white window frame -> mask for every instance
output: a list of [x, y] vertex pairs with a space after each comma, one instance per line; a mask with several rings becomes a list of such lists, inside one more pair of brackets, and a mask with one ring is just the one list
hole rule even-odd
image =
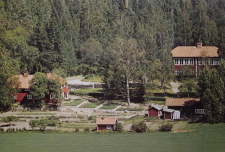
[[29, 91], [29, 88], [25, 88], [27, 89], [24, 89], [24, 91]]
[[203, 65], [203, 63], [202, 58], [199, 58], [198, 61], [198, 65]]
[[30, 94], [28, 94], [27, 97], [27, 99], [32, 99], [32, 95]]
[[194, 59], [192, 58], [190, 58], [190, 65], [194, 65]]
[[195, 109], [195, 114], [204, 114], [204, 109]]
[[106, 128], [108, 130], [112, 129], [111, 125], [107, 125]]
[[175, 75], [179, 75], [179, 69], [175, 69], [174, 71]]
[[214, 65], [214, 60], [215, 59], [211, 58], [209, 60], [209, 65]]
[[174, 65], [179, 65], [179, 59], [175, 58], [174, 61]]
[[16, 99], [17, 99], [17, 95], [13, 95], [13, 98]]
[[214, 58], [213, 65], [219, 65], [219, 59], [218, 58]]
[[184, 60], [184, 65], [189, 65], [189, 63], [190, 63], [188, 58], [187, 58], [185, 59]]
[[180, 59], [180, 65], [184, 65], [184, 59]]
[[50, 99], [53, 99], [53, 95], [50, 94]]

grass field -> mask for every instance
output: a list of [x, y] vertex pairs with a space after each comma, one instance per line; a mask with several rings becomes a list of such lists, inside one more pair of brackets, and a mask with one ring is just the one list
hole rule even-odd
[[83, 102], [85, 100], [72, 100], [74, 101], [64, 102], [63, 105], [66, 106], [76, 106]]
[[56, 115], [56, 113], [40, 113], [26, 112], [22, 112], [17, 114], [18, 115]]
[[10, 133], [6, 133], [0, 134], [0, 151], [9, 152], [65, 152], [69, 151], [86, 152], [102, 152], [106, 151], [127, 152], [125, 151], [134, 152], [191, 152], [223, 152], [225, 149], [225, 124], [217, 124], [213, 125], [207, 124], [200, 124], [198, 129], [192, 132], [176, 133], [161, 132], [145, 133], [81, 133]]
[[95, 108], [101, 104], [99, 103], [94, 103], [91, 102], [87, 103], [81, 106], [80, 108]]

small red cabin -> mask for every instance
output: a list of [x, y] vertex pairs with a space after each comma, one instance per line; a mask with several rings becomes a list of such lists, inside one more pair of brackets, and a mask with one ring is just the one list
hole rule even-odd
[[159, 116], [159, 118], [162, 114], [162, 112], [163, 106], [161, 105], [156, 104], [155, 106], [155, 104], [151, 104], [149, 107], [148, 114], [148, 116]]
[[117, 121], [118, 122], [117, 118], [109, 118], [104, 117], [100, 118], [97, 118], [96, 121], [97, 126], [97, 130], [114, 130], [115, 129], [115, 125]]

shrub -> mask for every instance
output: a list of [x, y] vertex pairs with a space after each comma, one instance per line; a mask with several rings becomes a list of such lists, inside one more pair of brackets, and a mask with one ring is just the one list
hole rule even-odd
[[15, 132], [15, 129], [13, 128], [9, 128], [5, 131], [8, 132]]
[[84, 132], [90, 132], [90, 129], [88, 127], [84, 129]]
[[20, 120], [16, 117], [14, 116], [5, 116], [7, 117], [3, 117], [1, 120], [1, 121], [6, 123], [10, 123], [10, 125], [12, 125], [11, 122]]
[[39, 120], [37, 125], [41, 131], [44, 131], [46, 128], [48, 124], [48, 120], [44, 118]]
[[31, 120], [29, 121], [29, 125], [33, 130], [35, 126], [36, 127], [37, 127], [38, 121], [39, 120]]
[[123, 132], [123, 128], [122, 124], [117, 122], [115, 126], [115, 131], [118, 132]]
[[76, 127], [75, 132], [79, 132], [79, 128], [77, 128]]
[[168, 124], [164, 124], [160, 126], [159, 127], [159, 131], [171, 131], [173, 126], [171, 123], [166, 123]]
[[4, 129], [2, 128], [0, 128], [0, 132], [4, 132]]
[[147, 125], [143, 122], [141, 122], [137, 124], [133, 124], [131, 127], [131, 131], [132, 130], [139, 133], [144, 132], [147, 130]]
[[92, 120], [93, 118], [94, 117], [90, 116], [89, 115], [88, 120]]

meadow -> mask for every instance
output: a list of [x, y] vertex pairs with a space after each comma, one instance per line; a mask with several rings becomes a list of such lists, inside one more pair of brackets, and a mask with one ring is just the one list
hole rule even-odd
[[140, 151], [143, 152], [152, 152], [150, 151], [159, 152], [172, 152], [176, 151], [189, 152], [223, 152], [225, 149], [225, 124], [216, 124], [212, 125], [208, 124], [199, 124], [197, 129], [192, 132], [173, 133], [167, 132], [159, 132], [137, 133], [4, 133], [0, 134], [0, 151], [9, 152], [54, 152], [64, 152], [68, 151], [87, 152], [102, 152], [106, 151], [127, 152], [125, 151], [134, 152]]

